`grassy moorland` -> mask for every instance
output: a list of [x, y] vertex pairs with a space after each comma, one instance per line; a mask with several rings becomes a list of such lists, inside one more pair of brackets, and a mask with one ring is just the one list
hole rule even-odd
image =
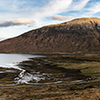
[[[100, 56], [98, 55], [51, 55], [41, 58], [33, 58], [29, 61], [25, 61], [20, 63], [19, 65], [25, 67], [28, 72], [31, 67], [31, 70], [35, 70], [34, 69], [38, 71], [50, 73], [55, 73], [51, 76], [57, 78], [60, 80], [62, 79], [62, 82], [58, 84], [51, 84], [33, 85], [27, 85], [23, 84], [15, 86], [10, 86], [0, 87], [0, 100], [100, 100]], [[43, 83], [54, 82], [53, 78], [50, 77], [51, 80], [40, 81]], [[82, 80], [84, 81], [74, 82], [74, 81], [77, 80]], [[56, 76], [55, 74], [56, 72]], [[69, 80], [68, 78], [69, 76]], [[69, 82], [66, 82], [67, 81]]]
[[80, 70], [81, 74], [85, 76], [95, 77], [97, 77], [95, 78], [100, 77], [100, 56], [98, 55], [58, 55], [60, 56], [57, 55], [53, 56], [42, 58], [46, 61], [57, 65], [57, 67], [65, 68], [66, 69], [71, 69]]

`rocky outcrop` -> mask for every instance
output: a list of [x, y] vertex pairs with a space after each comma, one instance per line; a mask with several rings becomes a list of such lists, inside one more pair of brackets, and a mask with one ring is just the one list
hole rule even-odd
[[74, 53], [72, 52], [79, 53], [96, 53], [100, 51], [100, 18], [79, 18], [81, 19], [76, 19], [71, 21], [60, 24], [47, 26], [34, 30], [32, 30], [21, 35], [17, 37], [5, 40], [5, 41], [0, 42], [0, 52], [13, 53], [60, 53], [58, 52], [67, 53]]

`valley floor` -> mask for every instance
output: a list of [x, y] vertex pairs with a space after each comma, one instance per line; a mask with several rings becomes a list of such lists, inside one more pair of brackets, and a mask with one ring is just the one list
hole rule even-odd
[[9, 87], [0, 87], [0, 100], [100, 100], [100, 82], [93, 82], [89, 83], [75, 84], [69, 84], [49, 85], [38, 86], [26, 85], [22, 85], [11, 87], [13, 86]]
[[[98, 55], [50, 55], [43, 58], [35, 58], [28, 61], [26, 61], [22, 62], [18, 65], [26, 67], [27, 70], [28, 70], [29, 67], [35, 69], [44, 71], [54, 73], [54, 72], [58, 74], [61, 73], [60, 76], [64, 74], [63, 78], [67, 77], [71, 77], [70, 78], [69, 80], [66, 80], [70, 82], [62, 81], [61, 83], [55, 84], [50, 84], [34, 85], [30, 85], [22, 84], [14, 86], [1, 86], [0, 89], [0, 100], [100, 100], [100, 56]], [[73, 82], [71, 81], [79, 80], [81, 79], [83, 81], [77, 82]], [[41, 81], [43, 83], [47, 81]], [[27, 62], [27, 66], [26, 66], [26, 64]], [[28, 65], [32, 65], [30, 66], [28, 66]], [[51, 81], [50, 79], [49, 83]], [[53, 77], [55, 77], [54, 75]], [[61, 76], [60, 78], [62, 78]]]

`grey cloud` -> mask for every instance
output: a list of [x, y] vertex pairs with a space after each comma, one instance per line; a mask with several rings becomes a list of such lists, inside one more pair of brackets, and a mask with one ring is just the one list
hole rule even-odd
[[34, 21], [27, 19], [16, 19], [18, 20], [6, 21], [0, 22], [0, 27], [6, 27], [13, 26], [26, 25], [31, 25], [31, 27], [34, 23]]

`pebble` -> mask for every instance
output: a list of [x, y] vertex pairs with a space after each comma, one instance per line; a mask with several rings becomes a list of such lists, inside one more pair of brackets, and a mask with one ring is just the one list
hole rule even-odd
[[79, 92], [76, 92], [75, 95], [79, 95]]

